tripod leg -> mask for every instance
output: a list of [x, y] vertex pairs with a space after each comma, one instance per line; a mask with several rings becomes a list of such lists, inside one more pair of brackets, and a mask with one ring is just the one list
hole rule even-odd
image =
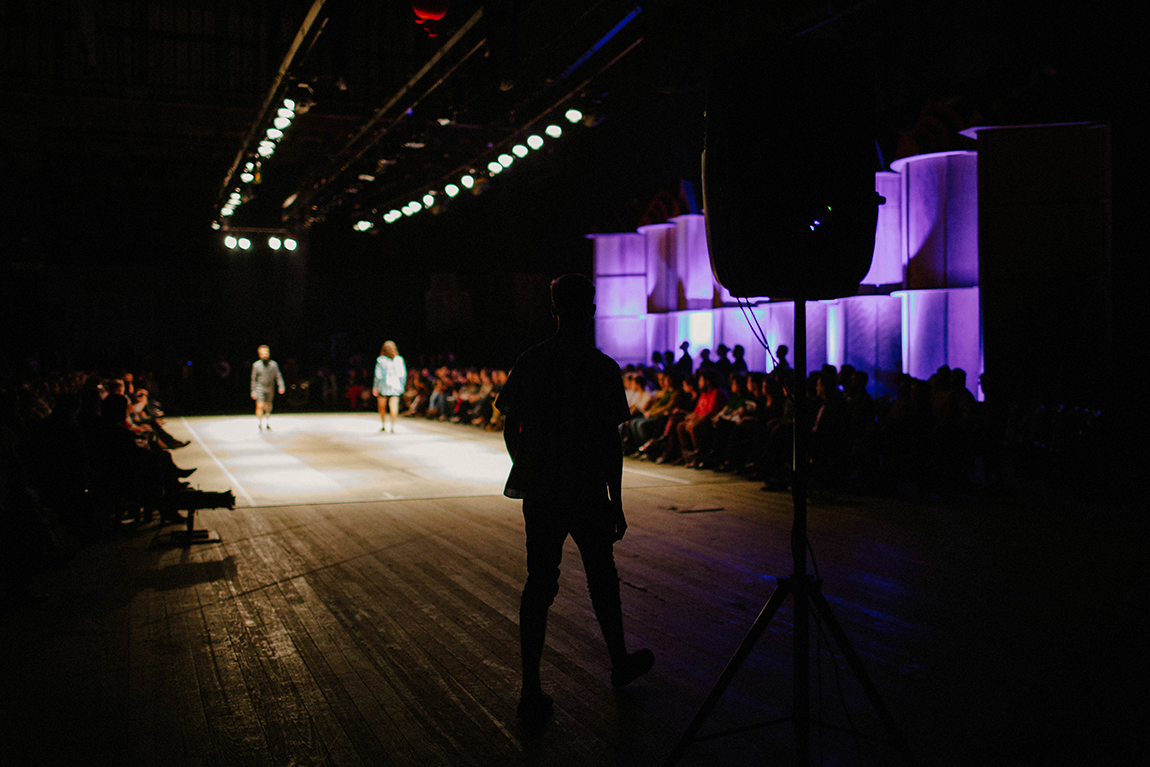
[[796, 587], [793, 614], [793, 656], [792, 661], [793, 683], [793, 696], [792, 723], [795, 740], [795, 767], [808, 767], [810, 756], [810, 702], [809, 611], [810, 605], [806, 600], [805, 595], [810, 589], [809, 577], [805, 579]]
[[766, 628], [770, 621], [781, 606], [791, 590], [788, 579], [780, 579], [777, 587], [762, 610], [733, 656], [673, 750], [664, 763], [664, 767], [671, 767], [678, 763], [695, 738], [713, 709]]
[[861, 660], [851, 645], [845, 632], [835, 617], [824, 595], [816, 589], [812, 589], [809, 596], [816, 610], [827, 625], [840, 651], [897, 748], [899, 749], [906, 763], [913, 766], [917, 764], [905, 737], [887, 708], [876, 687], [866, 671]]

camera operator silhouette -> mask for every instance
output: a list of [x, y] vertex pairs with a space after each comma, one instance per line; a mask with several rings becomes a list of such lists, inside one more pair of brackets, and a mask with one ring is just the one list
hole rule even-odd
[[595, 313], [594, 285], [583, 275], [566, 274], [551, 282], [552, 313], [557, 319], [557, 332], [549, 339], [521, 354], [495, 404], [506, 416], [504, 436], [513, 463], [504, 492], [508, 497], [523, 499], [528, 576], [522, 593], [519, 618], [523, 685], [516, 715], [528, 726], [542, 726], [552, 713], [553, 701], [541, 688], [540, 667], [549, 608], [558, 592], [559, 569], [564, 542], [569, 534], [578, 546], [584, 564], [591, 601], [612, 662], [611, 684], [619, 688], [644, 675], [655, 663], [651, 650], [627, 651], [624, 636], [618, 575], [613, 556], [613, 544], [622, 538], [627, 528], [621, 500], [622, 449], [618, 426], [630, 417], [619, 367], [614, 360], [587, 343], [588, 324]]

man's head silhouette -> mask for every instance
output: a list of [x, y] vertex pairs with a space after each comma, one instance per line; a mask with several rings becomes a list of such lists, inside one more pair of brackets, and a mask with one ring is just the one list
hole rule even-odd
[[585, 322], [593, 316], [596, 308], [594, 302], [595, 288], [593, 283], [583, 275], [575, 274], [565, 274], [551, 282], [552, 313], [562, 321], [573, 323]]

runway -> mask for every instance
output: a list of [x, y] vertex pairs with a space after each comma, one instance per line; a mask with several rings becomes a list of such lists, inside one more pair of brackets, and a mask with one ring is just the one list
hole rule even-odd
[[[660, 766], [778, 583], [791, 569], [792, 498], [729, 475], [625, 460], [624, 503], [630, 528], [615, 548], [629, 645], [655, 651], [655, 670], [622, 692], [614, 691], [575, 545], [568, 541], [544, 656], [544, 689], [555, 698], [555, 720], [542, 736], [526, 732], [517, 724], [519, 595], [526, 575], [521, 504], [501, 494], [508, 461], [500, 435], [451, 424], [401, 420], [396, 434], [381, 434], [375, 414], [276, 414], [271, 432], [258, 431], [254, 417], [171, 418], [170, 430], [195, 442], [173, 454], [202, 490], [235, 490], [240, 508], [197, 512], [196, 526], [218, 532], [219, 543], [188, 547], [169, 546], [158, 519], [90, 542], [63, 566], [30, 576], [0, 626], [6, 683], [0, 687], [0, 739], [27, 764], [226, 765], [507, 765], [555, 767]], [[1140, 764], [1146, 677], [1144, 614], [1147, 525], [1142, 510], [1092, 506], [1055, 492], [941, 499], [843, 496], [811, 500], [811, 554], [831, 607], [922, 765]], [[751, 727], [789, 714], [793, 610], [783, 605], [722, 700], [706, 731], [740, 728], [740, 734], [693, 745], [683, 767], [795, 763], [791, 727]], [[811, 634], [812, 713], [828, 725], [814, 728], [813, 764], [882, 766], [899, 763], [876, 716], [826, 634], [815, 624]]]
[[[511, 464], [501, 435], [456, 424], [401, 418], [394, 433], [381, 431], [378, 415], [371, 413], [273, 415], [271, 430], [258, 429], [254, 416], [176, 418], [168, 422], [169, 431], [193, 444], [172, 454], [182, 468], [198, 468], [190, 483], [198, 489], [213, 491], [233, 490], [239, 507], [258, 507], [500, 495]], [[624, 468], [624, 487], [645, 487], [729, 480], [724, 477], [672, 468], [641, 467], [637, 462]]]

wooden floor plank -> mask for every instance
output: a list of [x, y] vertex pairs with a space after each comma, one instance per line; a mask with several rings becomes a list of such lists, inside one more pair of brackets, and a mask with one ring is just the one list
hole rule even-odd
[[[230, 765], [344, 764], [645, 767], [661, 763], [776, 586], [790, 570], [791, 498], [727, 476], [635, 464], [658, 477], [630, 476], [624, 498], [631, 528], [616, 550], [628, 643], [654, 649], [658, 664], [648, 676], [620, 693], [610, 689], [607, 655], [591, 607], [577, 550], [567, 544], [544, 656], [544, 684], [557, 700], [554, 721], [541, 735], [522, 730], [513, 717], [519, 682], [517, 606], [526, 572], [521, 504], [496, 495], [201, 511], [198, 525], [219, 531], [223, 542], [184, 549], [155, 545], [156, 522], [89, 545], [66, 567], [34, 578], [35, 599], [13, 607], [0, 629], [5, 685], [0, 695], [0, 725], [6, 747], [37, 754], [27, 764]], [[1041, 503], [976, 498], [943, 502], [849, 497], [811, 501], [810, 536], [828, 601], [924, 764], [1049, 763], [1106, 753], [1103, 763], [1123, 764], [1122, 733], [1141, 731], [1130, 689], [1138, 674], [1138, 631], [1099, 575], [1099, 561], [1119, 570], [1122, 595], [1141, 593], [1146, 525], [1130, 514], [1084, 512], [1046, 496]], [[707, 724], [709, 729], [751, 723], [789, 710], [793, 611], [788, 603], [776, 616]], [[812, 704], [828, 718], [878, 732], [882, 729], [857, 685], [817, 631]], [[693, 745], [682, 765], [788, 764], [794, 740], [786, 726]], [[816, 740], [830, 764], [888, 765], [893, 752], [871, 745], [856, 758], [854, 742], [825, 732]]]
[[[387, 759], [396, 764], [446, 764], [446, 758], [431, 730], [407, 705], [396, 688], [394, 676], [386, 664], [382, 665], [371, 635], [356, 629], [344, 612], [342, 601], [331, 602], [325, 595], [330, 593], [318, 574], [291, 582], [291, 586], [303, 599], [315, 618], [317, 643], [325, 647], [325, 656], [332, 667], [337, 670], [348, 695], [385, 750]], [[327, 638], [323, 639], [321, 627]]]

